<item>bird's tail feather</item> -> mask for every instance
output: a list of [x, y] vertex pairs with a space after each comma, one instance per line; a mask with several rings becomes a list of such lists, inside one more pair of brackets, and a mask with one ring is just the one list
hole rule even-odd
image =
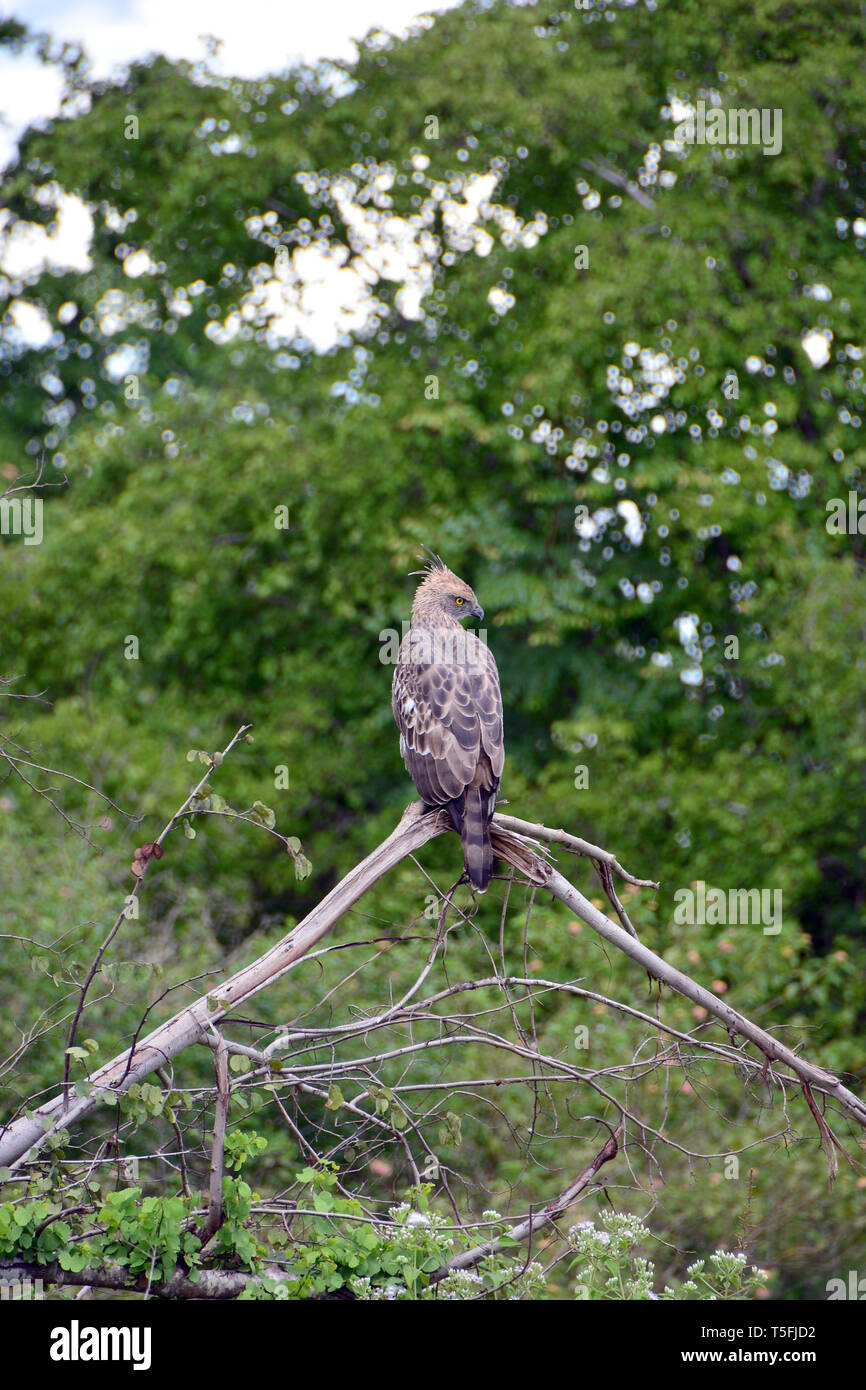
[[481, 787], [472, 785], [465, 790], [460, 831], [466, 872], [473, 887], [479, 892], [486, 891], [491, 877], [493, 858], [489, 826], [490, 814], [490, 792]]

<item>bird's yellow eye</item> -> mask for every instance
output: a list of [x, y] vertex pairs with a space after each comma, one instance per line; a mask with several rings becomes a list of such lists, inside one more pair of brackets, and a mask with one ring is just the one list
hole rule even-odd
[[460, 597], [455, 597], [455, 601], [457, 605], [462, 605], [466, 602], [464, 598]]

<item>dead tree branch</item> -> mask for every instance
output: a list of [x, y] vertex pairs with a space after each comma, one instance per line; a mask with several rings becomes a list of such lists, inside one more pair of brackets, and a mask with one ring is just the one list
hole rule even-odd
[[[108, 1091], [125, 1092], [186, 1048], [206, 1040], [213, 1027], [261, 991], [276, 982], [306, 956], [365, 892], [394, 866], [450, 827], [443, 812], [424, 813], [420, 802], [411, 803], [392, 834], [356, 867], [291, 931], [268, 952], [153, 1031], [130, 1052], [123, 1052], [91, 1076], [91, 1093], [74, 1099], [65, 1112], [62, 1093], [30, 1114], [10, 1123], [0, 1139], [0, 1164], [19, 1170], [38, 1152], [52, 1133], [72, 1126], [94, 1111]], [[866, 1129], [866, 1103], [844, 1086], [839, 1078], [807, 1061], [667, 962], [594, 907], [553, 865], [540, 858], [528, 841], [512, 829], [514, 818], [495, 816], [493, 824], [493, 852], [526, 876], [530, 883], [551, 893], [606, 941], [632, 959], [653, 978], [701, 1006], [724, 1026], [732, 1038], [739, 1035], [755, 1046], [769, 1062], [789, 1069], [802, 1082], [833, 1100], [857, 1123]], [[575, 843], [571, 847], [626, 874], [611, 855], [569, 836]], [[530, 826], [539, 838], [565, 843], [565, 832]]]
[[[621, 1126], [611, 1136], [590, 1163], [567, 1189], [541, 1209], [513, 1227], [508, 1234], [510, 1241], [523, 1241], [558, 1220], [577, 1199], [591, 1183], [602, 1166], [617, 1156], [622, 1131]], [[452, 1272], [476, 1267], [482, 1260], [507, 1248], [504, 1240], [494, 1240], [465, 1251], [448, 1261], [430, 1275], [431, 1285], [440, 1282]]]
[[[250, 1284], [260, 1283], [263, 1277], [240, 1272], [212, 1269], [198, 1269], [196, 1281], [191, 1280], [186, 1272], [179, 1268], [166, 1282], [154, 1281], [149, 1288], [146, 1276], [132, 1274], [127, 1266], [109, 1262], [75, 1271], [65, 1270], [58, 1263], [40, 1264], [14, 1260], [0, 1261], [0, 1278], [9, 1281], [38, 1280], [53, 1286], [90, 1287], [117, 1291], [136, 1292], [161, 1300], [234, 1300]], [[272, 1270], [264, 1277], [280, 1279], [285, 1277], [282, 1271]]]
[[230, 1099], [230, 1088], [228, 1066], [228, 1053], [225, 1041], [218, 1032], [214, 1041], [215, 1053], [214, 1059], [217, 1085], [217, 1091], [210, 1171], [208, 1214], [201, 1234], [202, 1246], [206, 1245], [222, 1224], [223, 1216], [223, 1196], [222, 1187], [224, 1172], [224, 1160], [225, 1138]]

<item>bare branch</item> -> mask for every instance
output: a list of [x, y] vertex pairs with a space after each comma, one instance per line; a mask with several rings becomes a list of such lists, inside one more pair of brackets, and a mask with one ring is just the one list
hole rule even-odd
[[239, 1272], [211, 1269], [198, 1269], [195, 1283], [179, 1268], [166, 1282], [156, 1282], [149, 1287], [145, 1276], [131, 1274], [128, 1267], [108, 1262], [99, 1266], [89, 1266], [79, 1271], [65, 1270], [56, 1263], [43, 1265], [16, 1260], [0, 1261], [0, 1278], [11, 1281], [38, 1280], [57, 1286], [88, 1286], [119, 1291], [140, 1292], [161, 1300], [234, 1300], [248, 1285], [261, 1283], [263, 1277], [280, 1280], [286, 1276], [275, 1268], [262, 1277]]
[[[291, 931], [269, 951], [147, 1036], [130, 1053], [124, 1052], [94, 1074], [90, 1094], [78, 1098], [64, 1114], [62, 1094], [7, 1127], [0, 1143], [0, 1163], [18, 1169], [28, 1161], [58, 1128], [71, 1126], [98, 1108], [107, 1091], [123, 1092], [187, 1047], [204, 1040], [214, 1026], [296, 966], [383, 874], [451, 826], [442, 812], [424, 813], [420, 802], [411, 803], [392, 834], [356, 867]], [[525, 875], [530, 883], [553, 894], [594, 931], [662, 983], [701, 1006], [734, 1037], [738, 1035], [755, 1045], [768, 1061], [786, 1068], [814, 1090], [830, 1097], [860, 1125], [866, 1128], [866, 1105], [835, 1076], [809, 1062], [668, 963], [601, 912], [549, 863], [539, 858], [525, 838], [515, 834], [511, 826], [530, 824], [497, 815], [493, 822], [494, 852]], [[612, 855], [564, 833], [533, 825], [537, 837], [560, 843], [609, 864], [628, 878]], [[562, 1067], [556, 1059], [544, 1059], [530, 1047], [510, 1043], [513, 1054]], [[487, 1039], [493, 1047], [507, 1045], [490, 1034]], [[401, 1049], [395, 1049], [384, 1055], [398, 1055]]]
[[619, 189], [645, 209], [655, 210], [655, 202], [640, 186], [632, 181], [624, 174], [605, 161], [581, 160], [582, 167], [593, 173]]
[[[135, 883], [106, 938], [98, 950], [81, 988], [78, 1004], [69, 1032], [65, 1061], [63, 1087], [64, 1109], [68, 1103], [70, 1060], [69, 1049], [73, 1046], [77, 1028], [85, 1003], [90, 986], [110, 945], [123, 923], [129, 916], [129, 898], [137, 897], [149, 862], [155, 857], [160, 858], [162, 854], [161, 846], [166, 837], [179, 822], [190, 803], [210, 778], [218, 763], [215, 757], [193, 791], [188, 796], [179, 810], [173, 815], [156, 840], [149, 847], [150, 853], [139, 864]], [[244, 724], [236, 733], [219, 757], [219, 764], [225, 759], [239, 740], [253, 726]]]
[[[600, 1168], [615, 1157], [619, 1150], [618, 1140], [623, 1135], [621, 1126], [611, 1136], [590, 1163], [568, 1188], [539, 1211], [513, 1227], [509, 1233], [509, 1241], [523, 1241], [560, 1218], [592, 1182]], [[473, 1268], [486, 1258], [508, 1248], [503, 1240], [498, 1239], [473, 1248], [454, 1257], [429, 1276], [431, 1284], [437, 1283], [456, 1270]]]
[[569, 851], [592, 859], [611, 868], [626, 882], [635, 886], [659, 888], [658, 882], [634, 877], [621, 866], [613, 854], [561, 829], [551, 829], [543, 825], [525, 821], [513, 816], [497, 814], [494, 819], [494, 826], [499, 826], [516, 832], [524, 837], [531, 837], [551, 843], [560, 844]]
[[230, 1090], [228, 1070], [228, 1054], [225, 1041], [215, 1029], [214, 1046], [215, 1053], [214, 1060], [217, 1083], [217, 1094], [210, 1171], [208, 1214], [201, 1235], [202, 1244], [204, 1247], [221, 1226], [223, 1219], [223, 1200], [222, 1187], [224, 1171], [224, 1158], [225, 1136], [230, 1100]]

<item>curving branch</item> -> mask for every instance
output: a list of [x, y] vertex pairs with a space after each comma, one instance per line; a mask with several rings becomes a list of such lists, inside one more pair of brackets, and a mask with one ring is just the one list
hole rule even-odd
[[[508, 1241], [523, 1241], [557, 1221], [590, 1185], [603, 1165], [616, 1157], [619, 1151], [619, 1140], [622, 1136], [622, 1127], [618, 1127], [583, 1171], [561, 1194], [512, 1228], [508, 1234]], [[430, 1275], [430, 1284], [437, 1284], [454, 1271], [474, 1268], [486, 1258], [509, 1247], [501, 1238], [475, 1247], [459, 1254], [448, 1261]]]
[[[73, 1126], [95, 1110], [109, 1092], [125, 1092], [189, 1046], [208, 1040], [215, 1025], [295, 967], [381, 876], [433, 838], [452, 829], [444, 812], [426, 812], [419, 801], [409, 805], [393, 832], [373, 852], [351, 870], [302, 921], [265, 954], [193, 1003], [93, 1074], [89, 1094], [73, 1098], [65, 1110], [63, 1092], [28, 1115], [11, 1122], [0, 1136], [0, 1164], [20, 1171], [56, 1131]], [[833, 1099], [857, 1123], [866, 1129], [866, 1103], [846, 1088], [838, 1077], [810, 1063], [666, 961], [593, 906], [553, 865], [540, 857], [531, 842], [513, 828], [515, 824], [533, 829], [536, 838], [561, 843], [627, 876], [612, 855], [563, 832], [497, 815], [492, 824], [494, 853], [522, 874], [535, 886], [551, 893], [605, 940], [624, 953], [652, 977], [701, 1006], [724, 1026], [732, 1038], [740, 1036], [759, 1049], [765, 1069], [772, 1064], [787, 1068], [803, 1086]]]

